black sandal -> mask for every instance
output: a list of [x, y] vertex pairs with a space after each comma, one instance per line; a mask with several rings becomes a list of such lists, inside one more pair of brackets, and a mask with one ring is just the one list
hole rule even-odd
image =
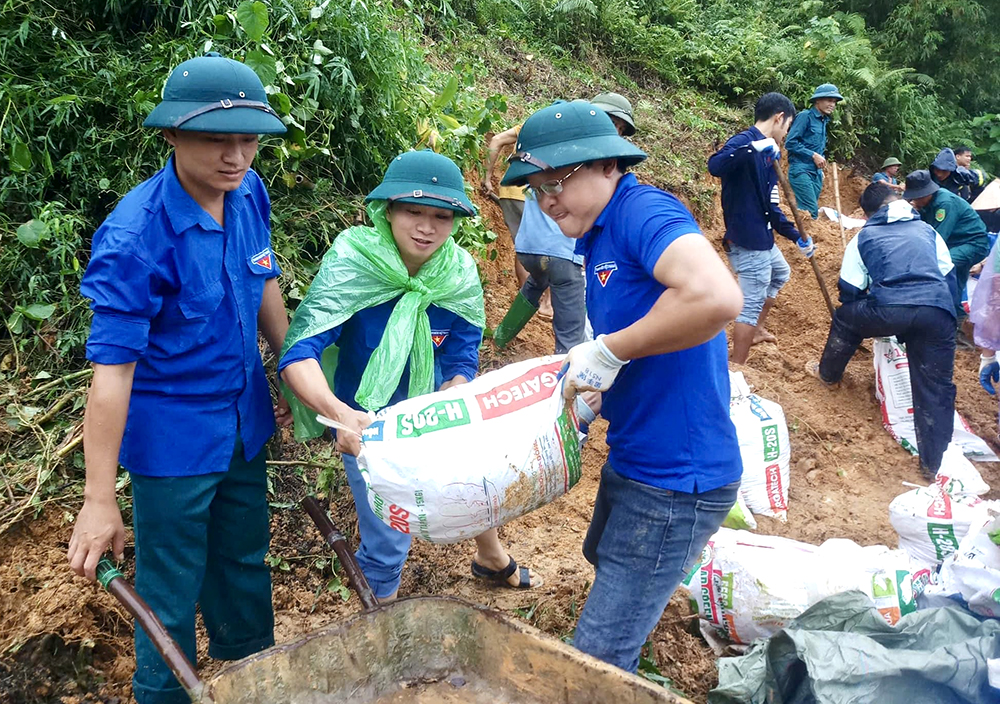
[[[510, 557], [507, 567], [501, 570], [491, 570], [480, 565], [473, 559], [471, 563], [471, 569], [472, 575], [476, 578], [485, 580], [491, 582], [496, 585], [513, 589], [528, 589], [532, 588], [530, 572], [528, 568], [524, 567], [519, 567], [513, 557]], [[519, 575], [519, 582], [516, 586], [511, 584], [507, 581], [516, 571]]]

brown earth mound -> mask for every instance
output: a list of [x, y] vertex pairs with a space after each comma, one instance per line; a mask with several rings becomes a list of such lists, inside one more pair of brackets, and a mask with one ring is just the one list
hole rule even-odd
[[[814, 543], [841, 536], [863, 544], [897, 544], [886, 510], [891, 499], [905, 490], [901, 481], [919, 482], [916, 462], [882, 429], [874, 392], [871, 354], [862, 350], [849, 366], [844, 385], [829, 391], [802, 370], [807, 360], [818, 358], [828, 332], [829, 316], [811, 269], [791, 242], [780, 242], [793, 270], [792, 280], [782, 292], [768, 325], [779, 341], [754, 347], [744, 371], [759, 394], [782, 405], [788, 419], [792, 449], [788, 523], [761, 518], [759, 531]], [[71, 529], [66, 516], [53, 509], [0, 538], [0, 595], [0, 702], [65, 702], [128, 701], [132, 665], [131, 622], [110, 596], [72, 576], [65, 563], [65, 549]], [[586, 448], [583, 479], [569, 495], [501, 529], [501, 538], [514, 557], [543, 575], [545, 586], [529, 591], [496, 590], [470, 578], [471, 543], [440, 547], [416, 541], [403, 575], [401, 594], [446, 594], [492, 606], [558, 637], [570, 636], [594, 573], [580, 552], [606, 451], [603, 423], [599, 421]], [[275, 466], [271, 553], [276, 557], [274, 596], [278, 641], [286, 641], [360, 610], [357, 599], [334, 581], [330, 555], [308, 519], [294, 505], [316, 481], [317, 467]], [[715, 659], [702, 641], [690, 634], [686, 599], [678, 592], [651, 638], [653, 656], [663, 674], [696, 701], [703, 701], [716, 680]], [[494, 245], [498, 257], [482, 261], [489, 325], [496, 326], [514, 296], [513, 247], [495, 204], [479, 198], [484, 217], [499, 235]], [[975, 352], [959, 351], [957, 361], [958, 407], [975, 431], [995, 446], [997, 404], [977, 385]], [[483, 353], [483, 369], [552, 352], [553, 342], [550, 327], [536, 318], [501, 356], [488, 343]], [[807, 228], [819, 246], [815, 259], [834, 297], [841, 252], [840, 232], [835, 222], [808, 220]], [[348, 487], [337, 480], [325, 495], [338, 526], [353, 536], [355, 516]], [[844, 211], [853, 211], [866, 182], [845, 175], [841, 182]], [[703, 223], [707, 236], [718, 243], [723, 233], [718, 202]], [[995, 465], [978, 465], [988, 483], [1000, 486], [1000, 469]], [[201, 642], [199, 664], [206, 677], [220, 666], [208, 657]], [[286, 436], [283, 446], [286, 461], [304, 452]], [[820, 203], [833, 206], [831, 178]]]

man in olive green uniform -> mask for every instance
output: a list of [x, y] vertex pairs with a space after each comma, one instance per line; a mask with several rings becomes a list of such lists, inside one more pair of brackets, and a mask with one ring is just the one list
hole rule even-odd
[[947, 244], [955, 269], [958, 290], [954, 292], [955, 298], [956, 314], [960, 323], [967, 317], [961, 303], [962, 293], [965, 288], [971, 267], [984, 259], [990, 250], [985, 223], [964, 199], [935, 183], [928, 170], [917, 170], [907, 176], [903, 198], [907, 200], [920, 212], [922, 220], [933, 227]]

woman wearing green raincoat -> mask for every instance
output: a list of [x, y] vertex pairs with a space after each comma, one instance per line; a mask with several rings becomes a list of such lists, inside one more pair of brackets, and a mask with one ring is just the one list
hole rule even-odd
[[[294, 318], [279, 362], [279, 374], [300, 403], [293, 403], [297, 437], [317, 437], [324, 429], [314, 420], [317, 412], [359, 433], [339, 432], [337, 442], [357, 508], [361, 540], [356, 558], [378, 599], [395, 599], [411, 536], [391, 529], [376, 516], [368, 505], [366, 485], [357, 465], [361, 431], [371, 422], [368, 413], [414, 396], [468, 382], [478, 371], [478, 350], [485, 325], [483, 294], [474, 259], [452, 239], [460, 217], [476, 214], [466, 195], [462, 171], [448, 158], [428, 150], [401, 154], [392, 161], [381, 184], [365, 198], [373, 227], [355, 226], [339, 234]], [[476, 538], [477, 552], [472, 563], [473, 575], [507, 586], [526, 588], [541, 585], [541, 581], [515, 562], [501, 546], [495, 528]]]

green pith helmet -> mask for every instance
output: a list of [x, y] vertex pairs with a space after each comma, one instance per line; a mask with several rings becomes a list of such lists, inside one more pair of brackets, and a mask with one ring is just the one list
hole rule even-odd
[[639, 163], [647, 157], [644, 152], [620, 136], [607, 113], [587, 101], [577, 100], [546, 107], [532, 114], [524, 123], [518, 137], [513, 155], [508, 160], [510, 165], [501, 182], [502, 186], [516, 186], [526, 184], [528, 176], [535, 173], [598, 160], [616, 158], [623, 168]]
[[883, 163], [881, 168], [885, 169], [891, 166], [896, 166], [901, 165], [901, 161], [894, 157], [888, 157]]
[[839, 92], [836, 86], [830, 83], [826, 83], [817, 87], [809, 102], [812, 103], [818, 99], [825, 98], [835, 98], [838, 102], [844, 100], [843, 96]]
[[625, 135], [630, 136], [635, 134], [636, 128], [633, 117], [633, 111], [631, 103], [623, 96], [617, 93], [611, 92], [599, 94], [592, 99], [591, 103], [612, 116], [623, 120], [626, 124]]
[[184, 61], [172, 71], [163, 88], [162, 100], [144, 121], [143, 126], [154, 128], [171, 128], [179, 130], [231, 134], [284, 134], [287, 128], [269, 104], [264, 88], [257, 74], [249, 67], [237, 61], [225, 58], [216, 52], [210, 52], [204, 56]]
[[451, 159], [427, 149], [419, 151], [411, 151], [398, 155], [390, 164], [381, 183], [366, 197], [365, 201], [384, 200], [391, 202], [403, 202], [449, 209], [463, 216], [476, 215], [476, 209], [465, 193], [464, 180], [461, 170]]

